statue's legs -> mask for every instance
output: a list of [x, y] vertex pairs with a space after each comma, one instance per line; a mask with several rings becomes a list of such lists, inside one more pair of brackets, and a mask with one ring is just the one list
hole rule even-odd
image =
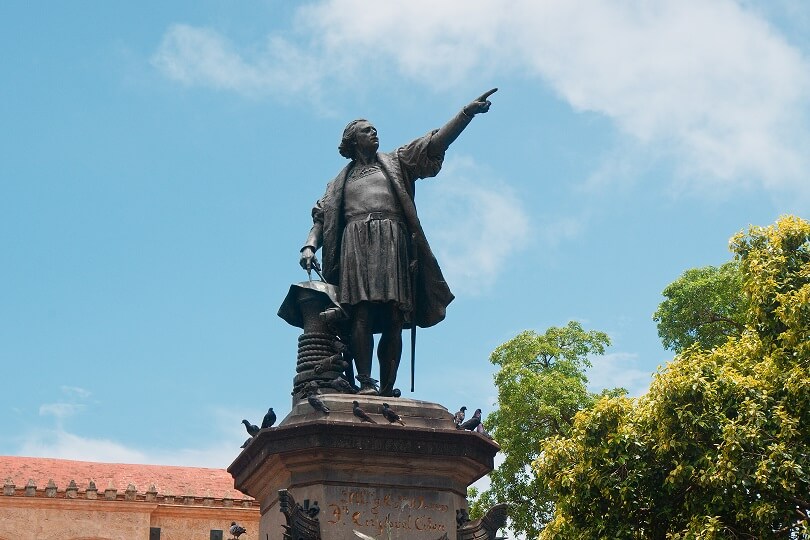
[[404, 323], [404, 318], [402, 313], [394, 304], [390, 303], [380, 307], [387, 312], [385, 318], [385, 325], [381, 335], [377, 350], [377, 354], [380, 367], [380, 396], [392, 396], [402, 352], [402, 330]]
[[351, 341], [350, 345], [357, 370], [358, 379], [361, 383], [360, 394], [375, 394], [376, 390], [372, 382], [367, 382], [371, 372], [374, 343], [372, 330], [373, 326], [373, 305], [369, 302], [361, 302], [353, 306], [351, 317]]
[[377, 355], [380, 367], [380, 396], [392, 396], [402, 350], [402, 328], [404, 324], [404, 317], [401, 311], [392, 303], [379, 304], [381, 303], [361, 302], [352, 307], [351, 326], [351, 348], [357, 370], [357, 377], [361, 384], [360, 394], [376, 394], [375, 384], [369, 381], [371, 372], [374, 345], [373, 332], [375, 325], [382, 328], [381, 335], [377, 349]]

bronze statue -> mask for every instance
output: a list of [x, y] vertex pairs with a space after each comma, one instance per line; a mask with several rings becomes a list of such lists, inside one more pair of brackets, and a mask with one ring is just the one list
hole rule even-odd
[[314, 224], [301, 251], [300, 265], [308, 271], [319, 268], [314, 253], [322, 247], [322, 275], [327, 282], [338, 287], [338, 302], [349, 315], [348, 340], [362, 394], [377, 394], [375, 380], [370, 377], [374, 344], [373, 333], [381, 334], [377, 349], [380, 366], [380, 395], [392, 397], [402, 350], [402, 329], [415, 326], [431, 327], [444, 319], [447, 306], [454, 298], [442, 274], [421, 227], [414, 202], [415, 180], [437, 175], [441, 168], [446, 151], [476, 114], [487, 113], [492, 103], [487, 99], [498, 89], [492, 89], [473, 101], [442, 127], [389, 153], [378, 152], [379, 142], [375, 127], [365, 119], [354, 120], [345, 128], [339, 148], [340, 154], [351, 161], [327, 186], [325, 193], [312, 210]]

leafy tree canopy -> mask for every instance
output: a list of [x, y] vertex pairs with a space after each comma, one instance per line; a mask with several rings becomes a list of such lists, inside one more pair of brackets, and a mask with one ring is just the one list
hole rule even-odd
[[[496, 502], [510, 502], [510, 525], [513, 531], [536, 538], [540, 528], [550, 518], [553, 508], [548, 491], [531, 470], [530, 464], [538, 455], [541, 440], [552, 435], [569, 433], [575, 414], [595, 402], [596, 396], [587, 391], [585, 371], [590, 366], [589, 355], [603, 354], [610, 341], [606, 333], [595, 331], [586, 331], [579, 323], [571, 321], [565, 327], [552, 327], [542, 334], [526, 330], [500, 346], [491, 354], [490, 361], [500, 367], [494, 378], [498, 392], [498, 409], [488, 416], [485, 423], [502, 448], [504, 462], [490, 474], [491, 488], [475, 498], [478, 492], [472, 492], [471, 516], [476, 517]], [[624, 392], [617, 389], [614, 394]]]
[[742, 276], [738, 263], [733, 261], [717, 267], [711, 266], [687, 270], [676, 280], [665, 288], [662, 294], [666, 298], [659, 306], [653, 317], [657, 323], [658, 333], [665, 348], [679, 352], [694, 344], [706, 349], [717, 347], [723, 343], [730, 337], [738, 337], [744, 329], [747, 302], [742, 289]]
[[728, 339], [714, 349], [689, 347], [657, 374], [647, 394], [637, 400], [619, 397], [602, 399], [591, 408], [577, 413], [570, 434], [548, 438], [533, 465], [541, 482], [547, 482], [555, 508], [554, 516], [539, 538], [624, 539], [715, 539], [810, 538], [810, 370], [810, 222], [787, 215], [768, 227], [754, 227], [733, 237], [730, 243], [741, 272], [743, 290], [747, 298], [746, 327], [739, 337]]

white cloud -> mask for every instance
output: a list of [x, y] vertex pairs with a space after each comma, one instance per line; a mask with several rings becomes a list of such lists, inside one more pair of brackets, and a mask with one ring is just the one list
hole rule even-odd
[[414, 0], [404, 3], [370, 3], [359, 0], [327, 0], [300, 7], [289, 35], [270, 35], [263, 46], [243, 52], [216, 31], [179, 24], [169, 28], [153, 60], [167, 76], [187, 84], [203, 84], [253, 95], [270, 93], [287, 99], [299, 93], [312, 99], [323, 88], [368, 86], [369, 75], [392, 71], [414, 83], [441, 88], [456, 87], [464, 82], [511, 75], [534, 78], [552, 88], [576, 110], [597, 112], [612, 119], [619, 130], [639, 145], [631, 150], [662, 149], [679, 164], [681, 188], [721, 189], [756, 184], [775, 190], [806, 190], [808, 103], [810, 76], [807, 59], [757, 13], [731, 0], [592, 1], [574, 0], [445, 1]]
[[153, 63], [171, 78], [188, 85], [204, 83], [218, 88], [236, 90], [246, 93], [252, 93], [262, 88], [264, 78], [258, 66], [250, 64], [237, 53], [226, 39], [215, 32], [204, 28], [200, 29], [181, 24], [172, 26], [165, 35], [158, 51], [153, 58]]
[[[585, 31], [598, 39], [573, 40], [568, 33], [548, 36], [550, 54], [536, 58], [537, 68], [549, 77], [554, 87], [576, 108], [600, 112], [612, 118], [622, 130], [641, 142], [662, 144], [678, 155], [684, 176], [718, 180], [758, 178], [767, 186], [798, 177], [803, 159], [793, 135], [807, 136], [796, 117], [807, 108], [808, 81], [805, 61], [765, 24], [729, 1], [701, 2], [678, 2], [651, 3], [646, 10], [627, 3], [622, 7], [602, 5], [593, 10]], [[562, 41], [575, 45], [564, 53], [553, 46]]]
[[60, 402], [43, 404], [40, 406], [39, 411], [40, 416], [53, 416], [59, 422], [85, 409], [85, 404], [81, 402], [86, 401], [91, 396], [91, 392], [83, 388], [74, 386], [62, 385], [60, 388], [61, 393], [65, 400]]
[[339, 59], [342, 73], [367, 69], [369, 62], [393, 65], [399, 73], [414, 80], [441, 87], [449, 87], [468, 77], [471, 72], [494, 71], [498, 62], [508, 61], [503, 40], [511, 26], [518, 22], [512, 11], [513, 3], [484, 2], [480, 0], [435, 2], [420, 0], [402, 3], [376, 3], [372, 5], [362, 0], [332, 0], [309, 5], [299, 10], [298, 27], [309, 35], [319, 55]]
[[630, 397], [639, 397], [647, 391], [652, 380], [653, 373], [635, 367], [639, 364], [637, 355], [630, 353], [612, 353], [590, 359], [593, 365], [586, 373], [589, 380], [588, 388], [592, 392], [599, 392], [604, 389], [623, 387], [628, 391]]
[[24, 435], [16, 453], [18, 455], [104, 462], [189, 466], [219, 468], [224, 468], [230, 465], [240, 451], [239, 445], [248, 437], [240, 423], [233, 420], [244, 417], [244, 411], [215, 409], [209, 411], [211, 443], [201, 447], [159, 448], [144, 445], [136, 447], [102, 436], [84, 435], [70, 432], [59, 425], [55, 428], [34, 428]]
[[576, 215], [570, 215], [553, 218], [542, 223], [534, 233], [542, 242], [546, 246], [550, 248], [554, 248], [573, 238], [580, 236], [584, 231], [589, 218], [586, 214], [582, 213]]
[[503, 269], [527, 246], [530, 236], [528, 215], [519, 197], [504, 183], [469, 158], [455, 157], [448, 160], [439, 180], [418, 186], [418, 207], [433, 249], [449, 284], [457, 293], [474, 294], [490, 287]]
[[28, 439], [19, 448], [18, 455], [102, 462], [171, 465], [216, 468], [227, 468], [239, 453], [239, 444], [225, 440], [200, 448], [182, 448], [167, 450], [163, 449], [135, 448], [107, 438], [86, 437], [60, 429], [39, 431], [29, 435]]
[[240, 452], [239, 446], [247, 436], [235, 439], [224, 439], [200, 448], [159, 449], [144, 447], [135, 448], [108, 438], [83, 436], [60, 429], [36, 431], [28, 434], [27, 439], [19, 447], [17, 454], [34, 457], [43, 457], [102, 462], [189, 466], [196, 467], [227, 468]]
[[249, 96], [272, 94], [284, 98], [291, 96], [302, 95], [315, 100], [319, 93], [318, 79], [327, 75], [318, 71], [325, 68], [310, 56], [279, 37], [269, 37], [265, 46], [251, 58], [247, 58], [225, 37], [210, 29], [194, 27], [177, 23], [168, 29], [158, 49], [152, 58], [152, 63], [169, 78], [186, 85], [204, 85], [223, 90], [228, 90]]
[[107, 462], [124, 463], [148, 463], [144, 454], [108, 439], [98, 438], [88, 438], [73, 434], [60, 429], [39, 431], [29, 435], [27, 440], [21, 445], [18, 454], [28, 456]]
[[61, 392], [65, 395], [77, 398], [83, 400], [87, 399], [91, 396], [91, 392], [85, 389], [80, 387], [64, 385], [60, 387]]
[[39, 414], [42, 416], [50, 415], [55, 417], [60, 420], [72, 416], [84, 408], [84, 404], [68, 403], [51, 403], [41, 405], [39, 409]]

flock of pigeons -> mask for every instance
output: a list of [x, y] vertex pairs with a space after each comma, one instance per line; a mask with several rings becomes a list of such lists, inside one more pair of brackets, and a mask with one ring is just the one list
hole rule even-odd
[[492, 437], [486, 430], [482, 422], [482, 412], [480, 408], [475, 410], [472, 418], [465, 420], [467, 407], [463, 406], [454, 414], [454, 423], [457, 429], [461, 429], [475, 431], [482, 434], [488, 438], [492, 439]]
[[[476, 409], [472, 418], [465, 420], [467, 406], [462, 406], [459, 411], [455, 413], [453, 420], [457, 429], [475, 431], [488, 437], [492, 438], [484, 428], [481, 417], [482, 413], [481, 409]], [[277, 419], [276, 415], [271, 406], [266, 413], [260, 426], [251, 423], [245, 418], [242, 422], [251, 438], [247, 439], [241, 448], [245, 448], [254, 437], [263, 429], [272, 427]], [[320, 390], [317, 382], [311, 381], [309, 385], [305, 388], [302, 397], [306, 396], [308, 404], [315, 410], [327, 415], [330, 413], [330, 408], [319, 398]], [[398, 413], [393, 410], [388, 403], [384, 403], [380, 414], [391, 424], [406, 425]], [[368, 413], [361, 408], [358, 400], [353, 400], [353, 415], [357, 417], [363, 422], [378, 424]]]
[[[386, 420], [391, 424], [397, 423], [404, 426], [406, 425], [399, 415], [392, 409], [390, 407], [388, 403], [383, 403], [383, 407], [381, 413]], [[377, 422], [372, 418], [360, 407], [359, 402], [355, 400], [353, 403], [353, 414], [357, 417], [361, 419], [361, 422], [368, 422], [376, 424]]]
[[260, 427], [258, 425], [252, 424], [246, 419], [241, 420], [250, 436], [243, 444], [240, 448], [245, 448], [254, 437], [263, 429], [271, 427], [275, 424], [277, 417], [272, 407], [270, 407], [264, 417]]
[[[484, 435], [488, 438], [492, 438], [484, 428], [481, 417], [483, 412], [477, 408], [471, 418], [465, 420], [467, 407], [463, 406], [455, 414], [453, 420], [457, 429], [475, 431]], [[260, 426], [251, 423], [246, 419], [241, 420], [251, 438], [247, 439], [241, 448], [245, 448], [253, 438], [263, 429], [272, 427], [278, 419], [272, 407], [266, 413]], [[307, 389], [306, 395], [309, 405], [315, 410], [328, 415], [331, 411], [318, 396], [320, 393], [317, 383]], [[388, 403], [384, 403], [380, 413], [391, 424], [406, 425], [398, 413], [393, 410]], [[378, 424], [360, 405], [358, 401], [354, 399], [352, 413], [363, 422]]]

